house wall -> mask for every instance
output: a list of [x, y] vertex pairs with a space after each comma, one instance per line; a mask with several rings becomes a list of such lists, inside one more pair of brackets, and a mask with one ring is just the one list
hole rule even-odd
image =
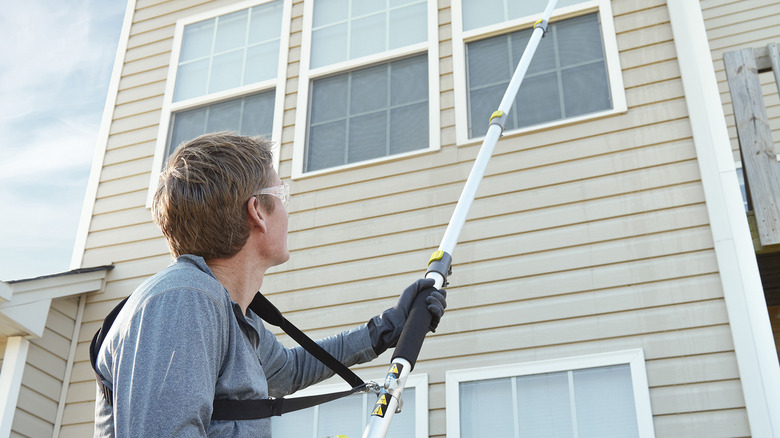
[[73, 334], [78, 306], [78, 297], [53, 300], [47, 319], [44, 333], [42, 337], [30, 340], [30, 345], [24, 370], [11, 432], [11, 436], [36, 437], [44, 437], [52, 435], [55, 422]]
[[[666, 4], [661, 0], [614, 0], [612, 6], [628, 107], [625, 114], [521, 135], [507, 135], [499, 142], [455, 252], [447, 314], [436, 333], [429, 335], [414, 372], [430, 374], [430, 435], [445, 437], [445, 371], [637, 348], [644, 350], [656, 436], [660, 437], [691, 436], [745, 436], [750, 435], [724, 302]], [[317, 338], [357, 325], [393, 304], [400, 290], [423, 274], [428, 256], [437, 246], [480, 144], [455, 145], [454, 66], [450, 0], [438, 1], [442, 150], [433, 153], [294, 180], [290, 219], [291, 260], [268, 274], [262, 289], [302, 330]], [[114, 264], [103, 293], [88, 297], [63, 418], [61, 436], [84, 436], [92, 433], [95, 387], [87, 353], [89, 340], [111, 308], [149, 276], [166, 266], [171, 258], [145, 204], [176, 19], [232, 3], [228, 1], [140, 1], [136, 4], [82, 266]], [[281, 178], [289, 180], [292, 168], [294, 126], [302, 34], [303, 2], [293, 3], [280, 168]], [[356, 368], [362, 376], [383, 375], [390, 357]]]

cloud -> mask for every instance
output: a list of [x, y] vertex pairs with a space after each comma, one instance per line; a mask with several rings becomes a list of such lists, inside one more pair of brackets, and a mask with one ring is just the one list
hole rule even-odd
[[0, 39], [0, 113], [0, 262], [0, 279], [22, 278], [67, 270], [77, 227], [123, 17], [125, 2], [93, 0], [70, 0], [66, 2], [29, 0], [4, 4], [0, 22], [4, 38]]

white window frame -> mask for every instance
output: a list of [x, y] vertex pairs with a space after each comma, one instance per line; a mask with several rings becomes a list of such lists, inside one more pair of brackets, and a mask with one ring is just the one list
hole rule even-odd
[[[614, 24], [610, 0], [593, 0], [570, 6], [556, 8], [549, 22], [554, 23], [561, 20], [595, 12], [599, 12], [608, 80], [613, 108], [605, 110], [506, 131], [503, 135], [515, 135], [544, 130], [554, 127], [562, 126], [605, 117], [626, 112], [627, 106]], [[534, 23], [542, 16], [542, 10], [537, 14], [479, 28], [467, 31], [463, 31], [462, 10], [462, 0], [452, 0], [453, 56], [453, 74], [455, 94], [456, 141], [457, 145], [477, 144], [482, 142], [484, 136], [468, 139], [468, 93], [466, 56], [465, 52], [467, 43], [520, 30], [533, 28]], [[485, 116], [484, 124], [488, 123], [489, 114]], [[540, 44], [545, 44], [543, 39]]]
[[[303, 29], [296, 115], [294, 136], [293, 153], [292, 179], [298, 179], [363, 167], [413, 156], [429, 153], [440, 149], [440, 105], [438, 17], [437, 1], [427, 0], [427, 41], [375, 54], [341, 62], [310, 70], [313, 21], [313, 0], [304, 0]], [[309, 172], [305, 172], [305, 150], [308, 133], [309, 93], [311, 81], [327, 76], [347, 72], [385, 62], [391, 62], [405, 57], [426, 53], [428, 57], [429, 140], [428, 148], [352, 163]]]
[[268, 3], [274, 0], [249, 0], [187, 17], [177, 20], [163, 101], [147, 198], [146, 207], [150, 208], [166, 156], [165, 155], [168, 140], [171, 117], [174, 113], [205, 105], [242, 97], [256, 93], [275, 89], [274, 111], [271, 140], [273, 144], [274, 168], [278, 171], [279, 163], [279, 147], [281, 140], [283, 122], [284, 100], [286, 89], [286, 77], [288, 58], [292, 0], [282, 0], [283, 5], [278, 64], [276, 78], [263, 81], [173, 103], [173, 98], [185, 26], [194, 23]]
[[[428, 418], [429, 403], [428, 396], [429, 377], [428, 374], [410, 374], [407, 378], [405, 389], [410, 388], [414, 388], [415, 414], [415, 433], [413, 438], [428, 438], [429, 423]], [[303, 389], [285, 398], [291, 398], [317, 395], [341, 391], [348, 389], [343, 382], [339, 383], [328, 383], [331, 380]], [[373, 408], [374, 404], [369, 395], [369, 402], [366, 407], [365, 414], [368, 417]], [[384, 377], [375, 379], [365, 380], [383, 383]], [[402, 393], [402, 399], [406, 396]]]
[[548, 360], [448, 371], [445, 378], [446, 394], [446, 414], [447, 434], [449, 438], [460, 438], [460, 383], [484, 380], [575, 370], [607, 366], [628, 364], [630, 369], [633, 389], [637, 424], [640, 438], [650, 438], [655, 437], [646, 371], [644, 354], [642, 349], [632, 349], [628, 350]]

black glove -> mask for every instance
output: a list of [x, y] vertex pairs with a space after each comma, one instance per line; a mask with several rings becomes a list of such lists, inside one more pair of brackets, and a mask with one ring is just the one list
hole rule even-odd
[[427, 294], [426, 302], [427, 308], [431, 315], [430, 331], [435, 331], [446, 307], [446, 291], [442, 289], [436, 290], [433, 286], [435, 282], [433, 279], [420, 279], [405, 289], [400, 296], [395, 306], [387, 310], [380, 315], [373, 317], [367, 324], [373, 348], [376, 354], [380, 355], [389, 348], [395, 347], [405, 324], [415, 298], [420, 293]]

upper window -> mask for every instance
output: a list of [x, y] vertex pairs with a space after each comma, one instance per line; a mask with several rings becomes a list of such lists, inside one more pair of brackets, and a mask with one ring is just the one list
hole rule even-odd
[[315, 0], [305, 2], [304, 19], [304, 54], [301, 61], [300, 87], [296, 128], [293, 176], [370, 162], [438, 147], [438, 91], [438, 65], [436, 40], [430, 38], [436, 15], [435, 4], [422, 0]]
[[[272, 418], [272, 435], [277, 438], [312, 438], [344, 436], [355, 437], [362, 436], [370, 418], [370, 414], [377, 399], [373, 393], [358, 393], [335, 401]], [[428, 436], [428, 402], [427, 398], [428, 382], [427, 375], [410, 375], [402, 395], [403, 405], [402, 412], [394, 416], [387, 434], [387, 438], [422, 438]], [[300, 395], [314, 395], [343, 390], [343, 384], [336, 385], [319, 385], [300, 391]]]
[[615, 437], [650, 437], [654, 436], [642, 350], [627, 351], [547, 361], [447, 372], [447, 435], [456, 438], [497, 436]]
[[[608, 1], [565, 0], [560, 2], [550, 21], [547, 33], [538, 46], [506, 121], [505, 131], [529, 129], [625, 110], [625, 101]], [[462, 45], [456, 45], [453, 56], [462, 63], [462, 70], [456, 69], [458, 101], [456, 108], [467, 108], [457, 115], [457, 134], [460, 143], [486, 135], [490, 115], [497, 109], [533, 31], [532, 25], [541, 14], [548, 1], [508, 2], [505, 6], [506, 0], [492, 0], [493, 8], [475, 0], [462, 0], [460, 12], [462, 17], [455, 25], [460, 27]]]
[[284, 77], [286, 69], [287, 39], [283, 37], [289, 32], [289, 0], [267, 0], [250, 7], [243, 4], [177, 21], [171, 64], [164, 101], [151, 184], [150, 199], [157, 183], [156, 179], [164, 161], [179, 144], [208, 132], [232, 131], [245, 135], [258, 135], [271, 139], [278, 145], [281, 132], [281, 116], [285, 81], [277, 81], [277, 77]]

